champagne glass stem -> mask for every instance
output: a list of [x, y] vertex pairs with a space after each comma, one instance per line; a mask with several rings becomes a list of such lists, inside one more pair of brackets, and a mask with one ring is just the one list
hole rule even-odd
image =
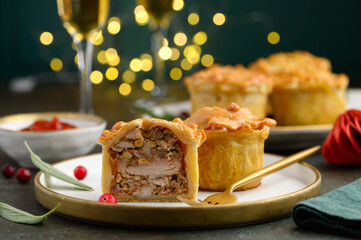
[[90, 76], [92, 69], [92, 60], [93, 50], [94, 46], [89, 39], [85, 39], [80, 41], [75, 42], [77, 47], [78, 61], [78, 66], [80, 77], [79, 81], [80, 93], [80, 101], [79, 112], [83, 113], [94, 114], [92, 103], [92, 85], [90, 80]]
[[151, 48], [152, 54], [154, 58], [155, 70], [155, 82], [156, 88], [153, 94], [158, 97], [165, 97], [167, 94], [167, 90], [165, 82], [165, 62], [163, 61], [159, 55], [159, 51], [162, 47], [163, 41], [165, 35], [164, 31], [166, 31], [160, 27], [158, 27], [153, 33], [151, 39]]

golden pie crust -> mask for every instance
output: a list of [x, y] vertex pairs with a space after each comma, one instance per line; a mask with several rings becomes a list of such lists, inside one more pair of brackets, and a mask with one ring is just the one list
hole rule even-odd
[[315, 56], [306, 51], [296, 51], [287, 53], [282, 52], [274, 54], [265, 59], [265, 58], [258, 59], [255, 63], [250, 64], [250, 68], [273, 76], [274, 84], [273, 91], [270, 97], [270, 103], [271, 114], [280, 126], [308, 125], [321, 124], [333, 124], [338, 115], [346, 109], [347, 88], [349, 80], [346, 74], [335, 74], [331, 72], [331, 64], [329, 60], [325, 58]]
[[331, 124], [335, 121], [337, 116], [346, 109], [347, 89], [349, 80], [346, 74], [336, 74], [331, 72], [331, 64], [328, 59], [316, 56], [306, 51], [296, 51], [292, 52], [281, 52], [273, 54], [266, 58], [261, 58], [250, 64], [248, 69], [241, 65], [233, 66], [227, 66], [215, 65], [207, 69], [200, 71], [185, 79], [184, 81], [190, 95], [192, 113], [203, 107], [211, 107], [215, 106], [225, 108], [231, 102], [236, 102], [238, 105], [248, 107], [254, 115], [260, 118], [272, 116], [280, 126]]
[[[184, 158], [182, 158], [182, 171], [185, 171], [186, 183], [188, 191], [178, 194], [185, 198], [195, 200], [198, 193], [198, 160], [197, 149], [205, 139], [205, 135], [203, 131], [199, 130], [195, 130], [187, 126], [178, 118], [171, 122], [160, 119], [137, 119], [127, 123], [121, 121], [115, 124], [111, 130], [104, 130], [98, 141], [102, 146], [102, 175], [101, 184], [103, 193], [112, 193], [116, 196], [118, 201], [177, 201], [175, 192], [171, 193], [153, 194], [145, 196], [144, 195], [138, 196], [130, 194], [123, 194], [115, 192], [112, 187], [115, 183], [116, 175], [119, 171], [119, 161], [116, 165], [113, 157], [114, 149], [121, 140], [127, 140], [128, 134], [133, 130], [151, 131], [156, 128], [165, 129], [175, 135], [181, 147]], [[160, 171], [152, 178], [164, 177]], [[130, 148], [132, 154], [141, 148]], [[135, 179], [140, 178], [131, 175], [129, 170], [126, 174]], [[131, 165], [126, 165], [126, 172], [130, 169]], [[164, 151], [158, 147], [154, 152]], [[137, 159], [136, 153], [131, 159]], [[162, 141], [162, 137], [159, 137], [158, 141]], [[157, 171], [156, 164], [153, 170]], [[148, 161], [155, 161], [151, 159], [145, 159]], [[145, 184], [137, 182], [138, 185]], [[141, 168], [136, 171], [143, 171]], [[132, 142], [137, 145], [135, 141]]]
[[215, 106], [223, 108], [226, 108], [230, 102], [235, 102], [241, 106], [248, 107], [257, 116], [261, 118], [266, 116], [267, 104], [267, 98], [272, 88], [273, 81], [271, 76], [268, 76], [262, 73], [250, 70], [241, 65], [231, 66], [224, 66], [216, 64], [209, 68], [198, 72], [184, 79], [184, 82], [190, 94], [191, 102], [192, 104], [191, 111], [194, 112], [200, 108], [209, 106], [211, 107]]
[[[276, 125], [276, 121], [270, 118], [260, 119], [256, 117], [246, 108], [240, 108], [235, 102], [228, 105], [227, 110], [216, 107], [205, 107], [198, 110], [189, 118], [184, 123], [195, 129], [199, 129], [204, 130], [207, 138], [198, 151], [199, 175], [199, 183], [200, 189], [206, 190], [223, 191], [233, 183], [245, 177], [254, 172], [263, 168], [264, 156], [264, 141], [268, 138], [270, 127]], [[257, 180], [238, 189], [243, 190], [257, 187], [262, 180]]]
[[260, 58], [255, 62], [250, 64], [250, 69], [270, 74], [283, 72], [284, 73], [291, 73], [299, 71], [313, 71], [311, 70], [320, 71], [331, 71], [331, 64], [329, 60], [325, 58], [316, 56], [306, 51], [301, 51], [297, 50], [292, 52], [281, 52], [273, 54], [266, 58]]
[[311, 73], [299, 73], [279, 74], [275, 75], [275, 83], [273, 93], [270, 97], [270, 102], [273, 110], [272, 115], [277, 121], [279, 125], [284, 126], [309, 125], [320, 124], [333, 124], [339, 115], [346, 110], [348, 77], [344, 74], [334, 74], [330, 72], [319, 71]]

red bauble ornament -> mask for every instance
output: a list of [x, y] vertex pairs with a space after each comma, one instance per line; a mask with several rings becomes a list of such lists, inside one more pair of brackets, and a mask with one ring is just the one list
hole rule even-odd
[[346, 165], [361, 165], [361, 110], [348, 110], [348, 111], [340, 115], [337, 119], [332, 129], [323, 144], [322, 153], [325, 159], [329, 162], [333, 164]]

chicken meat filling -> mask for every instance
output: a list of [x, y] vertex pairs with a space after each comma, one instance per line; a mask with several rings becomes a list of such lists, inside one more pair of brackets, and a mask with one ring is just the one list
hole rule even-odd
[[188, 186], [186, 174], [186, 169], [183, 151], [179, 140], [169, 129], [161, 127], [154, 127], [148, 130], [137, 128], [130, 131], [109, 150], [113, 163], [117, 167], [113, 171], [114, 177], [111, 189], [113, 193], [124, 196], [128, 195], [140, 197], [147, 197], [157, 195], [175, 195], [188, 192]]

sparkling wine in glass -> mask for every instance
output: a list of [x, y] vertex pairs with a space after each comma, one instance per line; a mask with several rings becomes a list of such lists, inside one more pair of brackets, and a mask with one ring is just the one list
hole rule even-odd
[[78, 65], [80, 76], [80, 101], [79, 112], [93, 114], [94, 112], [92, 104], [92, 85], [90, 81], [90, 76], [92, 65], [93, 44], [91, 42], [91, 37], [99, 31], [104, 25], [108, 17], [109, 5], [110, 0], [57, 0], [58, 12], [59, 15], [65, 28], [72, 37], [77, 49]]
[[154, 60], [155, 70], [155, 87], [151, 94], [157, 97], [165, 97], [167, 94], [167, 88], [165, 82], [165, 66], [164, 62], [160, 57], [158, 53], [163, 44], [163, 40], [167, 33], [169, 25], [169, 19], [173, 11], [173, 0], [138, 0], [137, 2], [144, 7], [150, 17], [150, 23], [154, 30], [152, 34], [151, 41], [151, 49]]

